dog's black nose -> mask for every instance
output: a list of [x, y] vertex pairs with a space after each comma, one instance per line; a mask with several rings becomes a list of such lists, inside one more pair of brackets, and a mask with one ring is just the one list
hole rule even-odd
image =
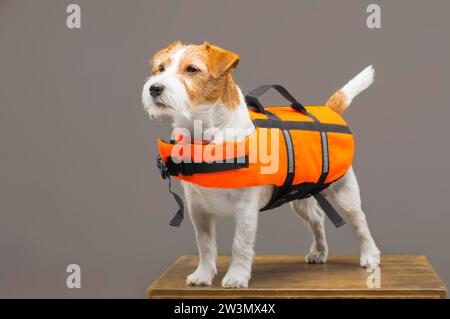
[[150, 86], [150, 92], [151, 96], [155, 98], [156, 97], [160, 96], [164, 90], [165, 87], [163, 85], [155, 84]]

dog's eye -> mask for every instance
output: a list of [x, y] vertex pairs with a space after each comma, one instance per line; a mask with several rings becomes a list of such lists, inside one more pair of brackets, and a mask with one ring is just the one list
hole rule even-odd
[[187, 67], [186, 70], [187, 73], [194, 74], [198, 72], [199, 70], [199, 69], [191, 65]]
[[165, 67], [162, 63], [161, 66], [160, 64], [158, 68], [159, 72], [164, 72], [165, 71]]

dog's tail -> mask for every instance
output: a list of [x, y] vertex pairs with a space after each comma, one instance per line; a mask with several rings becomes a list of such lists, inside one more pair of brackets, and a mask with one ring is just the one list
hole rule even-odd
[[341, 114], [349, 107], [353, 99], [360, 93], [369, 87], [373, 83], [375, 71], [372, 65], [367, 67], [352, 79], [338, 91], [333, 94], [328, 100], [325, 105], [329, 107], [337, 112]]

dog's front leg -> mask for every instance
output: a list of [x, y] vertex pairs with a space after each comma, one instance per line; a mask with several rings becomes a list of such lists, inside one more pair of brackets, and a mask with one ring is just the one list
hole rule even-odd
[[199, 263], [196, 271], [186, 277], [186, 283], [189, 285], [211, 285], [213, 279], [217, 272], [216, 268], [217, 250], [215, 224], [215, 217], [212, 215], [191, 207], [189, 209], [189, 213], [195, 230], [197, 245], [199, 256]]
[[251, 276], [251, 270], [254, 257], [254, 246], [257, 228], [258, 209], [256, 207], [251, 209], [246, 208], [238, 212], [235, 216], [235, 231], [232, 248], [232, 257], [230, 265], [227, 272], [222, 281], [222, 287], [227, 288], [244, 288], [248, 287], [248, 283]]

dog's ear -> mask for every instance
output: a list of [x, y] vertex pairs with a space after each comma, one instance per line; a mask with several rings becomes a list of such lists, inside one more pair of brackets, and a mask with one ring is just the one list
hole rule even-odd
[[203, 45], [207, 52], [208, 58], [207, 64], [209, 71], [213, 78], [217, 78], [228, 72], [234, 70], [238, 65], [240, 60], [240, 56], [230, 51], [225, 50], [217, 46], [209, 44], [207, 41]]

